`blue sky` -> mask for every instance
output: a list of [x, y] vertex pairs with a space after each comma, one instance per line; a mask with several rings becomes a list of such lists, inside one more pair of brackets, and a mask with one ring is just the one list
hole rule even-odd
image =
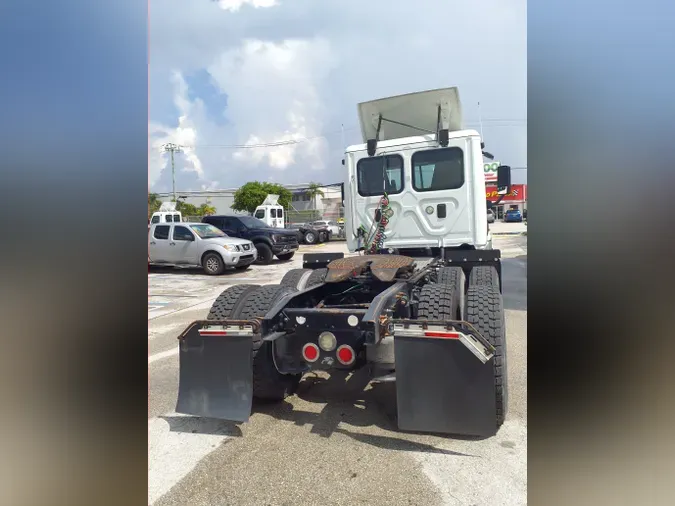
[[[527, 98], [526, 0], [445, 1], [425, 0], [395, 4], [385, 0], [321, 0], [193, 0], [187, 9], [183, 0], [152, 0], [150, 11], [150, 181], [153, 191], [170, 191], [171, 179], [168, 157], [160, 152], [162, 144], [170, 141], [187, 147], [176, 159], [178, 190], [232, 188], [254, 179], [288, 183], [341, 181], [342, 123], [345, 144], [361, 142], [356, 111], [356, 103], [389, 95], [458, 85], [467, 126], [477, 127], [480, 100], [487, 148], [502, 162], [519, 168], [527, 165]], [[235, 147], [275, 143], [267, 148]]]

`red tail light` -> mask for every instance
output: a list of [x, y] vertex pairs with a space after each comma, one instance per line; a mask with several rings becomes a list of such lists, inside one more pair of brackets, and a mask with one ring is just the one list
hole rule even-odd
[[304, 359], [308, 362], [315, 362], [319, 357], [319, 349], [317, 345], [312, 343], [308, 343], [303, 346], [302, 352]]
[[350, 346], [346, 345], [341, 345], [337, 350], [337, 358], [340, 363], [344, 365], [351, 365], [355, 359], [355, 355], [354, 351]]

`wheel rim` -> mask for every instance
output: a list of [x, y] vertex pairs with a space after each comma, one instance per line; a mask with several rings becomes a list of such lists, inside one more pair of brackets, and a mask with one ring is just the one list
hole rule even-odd
[[306, 240], [309, 242], [314, 242], [315, 238], [313, 233], [308, 233], [306, 236]]
[[211, 258], [207, 259], [206, 264], [207, 269], [211, 272], [215, 272], [218, 270], [219, 264], [218, 260], [213, 257], [209, 257]]

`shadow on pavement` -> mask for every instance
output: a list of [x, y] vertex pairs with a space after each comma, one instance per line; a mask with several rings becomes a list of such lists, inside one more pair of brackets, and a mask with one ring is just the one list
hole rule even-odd
[[196, 267], [167, 266], [161, 265], [149, 265], [147, 273], [172, 274], [177, 274], [182, 275], [186, 274], [206, 277], [221, 278], [225, 278], [229, 276], [235, 276], [244, 273], [255, 272], [257, 267], [266, 267], [281, 266], [292, 263], [292, 259], [286, 260], [283, 261], [275, 258], [269, 265], [265, 266], [254, 264], [251, 265], [246, 269], [227, 268], [220, 276], [211, 276], [206, 274], [202, 268]]
[[168, 423], [171, 432], [206, 434], [209, 435], [221, 435], [233, 437], [242, 437], [242, 430], [233, 422], [216, 419], [198, 417], [182, 416], [160, 416], [159, 418], [164, 419]]
[[247, 269], [240, 269], [228, 268], [219, 276], [210, 276], [205, 273], [204, 270], [198, 267], [178, 267], [158, 265], [151, 265], [148, 269], [148, 273], [169, 274], [186, 275], [184, 274], [216, 278], [221, 277], [225, 278], [232, 275], [236, 275], [249, 272], [256, 267], [252, 266]]
[[298, 426], [311, 425], [311, 433], [328, 438], [336, 433], [344, 435], [362, 443], [389, 450], [434, 453], [472, 457], [470, 455], [437, 448], [430, 444], [390, 436], [359, 433], [350, 431], [339, 426], [343, 422], [348, 425], [362, 427], [373, 427], [410, 436], [431, 437], [447, 440], [480, 440], [484, 438], [415, 433], [398, 430], [396, 418], [396, 395], [394, 383], [373, 383], [369, 389], [369, 372], [363, 368], [347, 377], [343, 374], [334, 374], [328, 379], [310, 374], [306, 376], [300, 384], [296, 396], [307, 402], [323, 405], [320, 412], [301, 411], [288, 402], [270, 404], [254, 403], [254, 412], [266, 414], [276, 419], [291, 422]]

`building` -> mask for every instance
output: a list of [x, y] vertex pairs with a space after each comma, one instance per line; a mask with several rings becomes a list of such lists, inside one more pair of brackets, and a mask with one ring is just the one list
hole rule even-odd
[[[527, 184], [513, 184], [512, 187], [511, 193], [505, 196], [498, 205], [493, 208], [497, 219], [503, 218], [504, 211], [510, 209], [518, 209], [524, 212], [527, 208]], [[488, 185], [486, 188], [486, 199], [493, 202], [497, 200], [499, 197], [496, 186]]]

